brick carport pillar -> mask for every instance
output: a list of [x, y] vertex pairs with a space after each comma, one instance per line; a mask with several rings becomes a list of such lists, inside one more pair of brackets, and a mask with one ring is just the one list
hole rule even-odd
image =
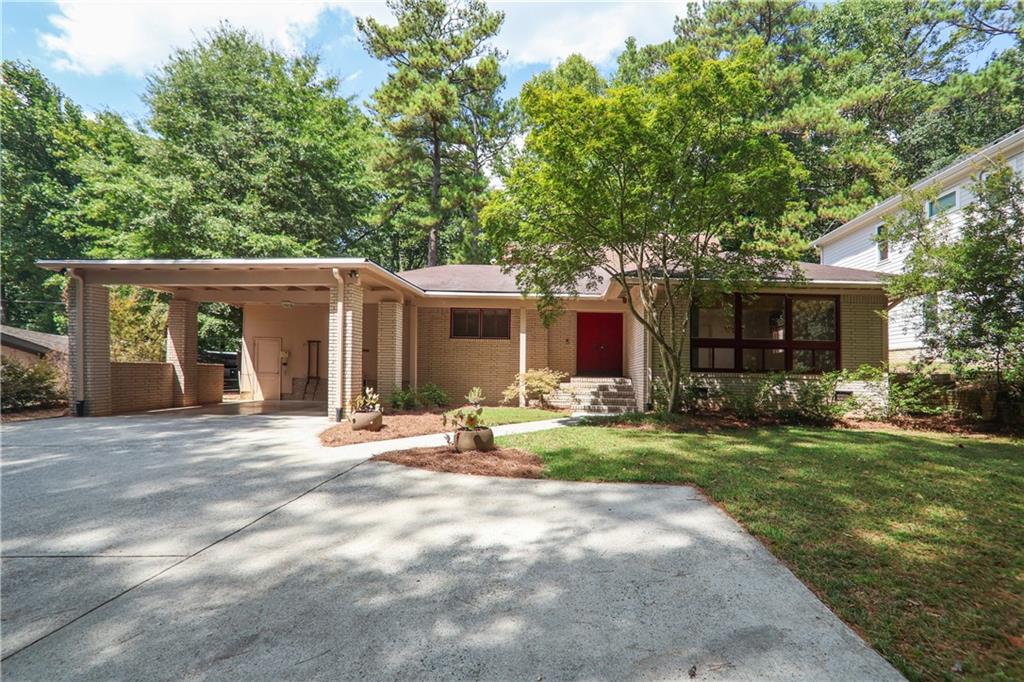
[[349, 415], [352, 400], [363, 391], [362, 355], [363, 337], [363, 289], [359, 282], [358, 273], [352, 271], [342, 275], [335, 269], [335, 277], [340, 280], [330, 291], [328, 323], [328, 419], [335, 419], [339, 409], [342, 417]]
[[68, 378], [69, 400], [74, 415], [77, 401], [84, 401], [84, 416], [107, 416], [112, 412], [109, 310], [109, 290], [103, 285], [89, 284], [73, 272], [68, 282], [68, 333], [69, 339]]
[[387, 399], [395, 389], [401, 389], [403, 380], [402, 371], [403, 327], [403, 303], [396, 301], [381, 301], [378, 306], [377, 377], [378, 391], [382, 399]]
[[172, 404], [177, 407], [190, 406], [198, 404], [197, 382], [198, 378], [198, 350], [197, 327], [198, 302], [179, 299], [172, 299], [168, 307], [166, 342], [166, 361], [173, 366], [174, 382]]

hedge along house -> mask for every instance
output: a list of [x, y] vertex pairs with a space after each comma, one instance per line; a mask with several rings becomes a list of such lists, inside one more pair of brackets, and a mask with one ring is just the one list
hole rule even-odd
[[[476, 385], [494, 404], [519, 372], [548, 366], [571, 377], [554, 398], [559, 405], [599, 411], [643, 409], [651, 404], [652, 382], [658, 373], [656, 353], [642, 326], [629, 312], [619, 284], [606, 280], [597, 290], [565, 294], [563, 315], [545, 328], [533, 297], [521, 293], [513, 276], [492, 265], [452, 265], [395, 273], [363, 258], [317, 259], [147, 260], [121, 261], [39, 261], [40, 267], [69, 274], [70, 392], [82, 415], [95, 415], [220, 401], [220, 367], [197, 363], [197, 311], [199, 302], [218, 301], [241, 307], [243, 313], [240, 385], [242, 397], [257, 400], [320, 400], [329, 419], [339, 419], [364, 387], [374, 387], [386, 397], [394, 388], [437, 384], [456, 402]], [[688, 347], [693, 375], [725, 392], [742, 389], [762, 372], [789, 371], [803, 377], [831, 369], [881, 363], [886, 356], [885, 296], [877, 272], [802, 263], [805, 278], [799, 287], [769, 287], [756, 297], [738, 297], [722, 308], [692, 311]], [[109, 352], [109, 285], [136, 285], [171, 294], [167, 327], [167, 357], [165, 363], [111, 363]]]

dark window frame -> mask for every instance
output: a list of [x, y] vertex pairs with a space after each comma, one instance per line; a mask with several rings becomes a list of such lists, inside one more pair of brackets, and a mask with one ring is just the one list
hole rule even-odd
[[876, 227], [875, 234], [878, 258], [879, 262], [884, 262], [888, 260], [890, 248], [889, 242], [884, 224]]
[[[758, 340], [742, 338], [742, 321], [743, 295], [733, 294], [734, 338], [699, 338], [694, 336], [693, 317], [693, 308], [690, 314], [690, 368], [694, 372], [731, 373], [767, 373], [772, 370], [744, 370], [742, 364], [742, 353], [745, 348], [780, 348], [785, 350], [785, 372], [793, 373], [793, 354], [794, 350], [835, 351], [835, 369], [842, 367], [841, 344], [841, 315], [840, 296], [823, 294], [784, 294], [773, 292], [764, 292], [760, 295], [784, 296], [785, 302], [785, 331], [783, 340]], [[792, 301], [797, 299], [834, 300], [835, 312], [835, 341], [793, 340], [793, 326]], [[701, 368], [697, 366], [697, 348], [730, 348], [734, 350], [734, 368]], [[802, 371], [798, 374], [821, 374], [822, 370]]]
[[[449, 314], [450, 322], [449, 328], [450, 338], [455, 339], [494, 340], [509, 340], [511, 337], [511, 309], [507, 308], [472, 308], [452, 307]], [[483, 318], [485, 310], [492, 311], [497, 311], [505, 313], [506, 319], [505, 332], [504, 336], [483, 336], [484, 326]], [[477, 334], [468, 336], [455, 334], [455, 314], [457, 311], [462, 312], [476, 312], [478, 317], [477, 322]]]

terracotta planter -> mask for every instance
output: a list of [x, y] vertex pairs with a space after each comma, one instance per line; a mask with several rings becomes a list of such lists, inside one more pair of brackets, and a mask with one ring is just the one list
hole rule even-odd
[[483, 428], [474, 430], [461, 430], [455, 432], [455, 448], [458, 452], [481, 451], [487, 451], [495, 449], [493, 431], [489, 428]]
[[353, 431], [363, 430], [378, 431], [382, 428], [382, 413], [379, 411], [371, 412], [354, 412], [349, 417]]

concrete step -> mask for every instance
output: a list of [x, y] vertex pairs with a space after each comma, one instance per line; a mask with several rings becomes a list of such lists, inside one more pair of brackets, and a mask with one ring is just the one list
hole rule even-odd
[[636, 407], [608, 406], [601, 406], [589, 405], [576, 408], [579, 412], [595, 414], [621, 414], [633, 411], [635, 411]]

